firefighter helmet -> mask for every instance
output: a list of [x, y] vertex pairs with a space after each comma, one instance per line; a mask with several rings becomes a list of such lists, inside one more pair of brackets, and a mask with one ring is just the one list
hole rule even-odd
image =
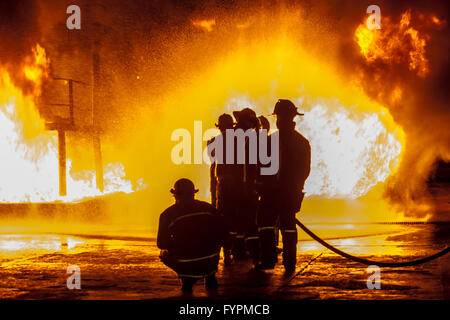
[[183, 194], [187, 195], [188, 194], [193, 194], [198, 192], [199, 190], [195, 188], [194, 184], [191, 180], [184, 178], [183, 178], [176, 181], [173, 188], [169, 191], [173, 194], [179, 195]]
[[232, 116], [229, 114], [225, 113], [221, 115], [220, 115], [218, 119], [218, 123], [214, 124], [220, 129], [232, 129], [234, 125], [234, 122]]
[[296, 107], [292, 101], [285, 99], [279, 99], [275, 105], [273, 115], [289, 117], [293, 118], [297, 115], [303, 116], [304, 114], [298, 112], [297, 108]]
[[255, 111], [247, 107], [239, 111], [233, 111], [233, 114], [239, 124], [245, 123], [251, 128], [258, 128], [259, 126], [259, 121], [255, 112]]

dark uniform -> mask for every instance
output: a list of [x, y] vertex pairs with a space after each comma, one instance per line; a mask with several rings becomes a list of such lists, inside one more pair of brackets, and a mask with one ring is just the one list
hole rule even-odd
[[224, 254], [224, 261], [227, 266], [231, 263], [231, 254], [236, 255], [236, 239], [238, 228], [238, 213], [241, 201], [240, 198], [240, 186], [238, 175], [236, 175], [236, 166], [233, 164], [226, 164], [226, 140], [226, 129], [233, 129], [234, 122], [231, 116], [227, 114], [222, 114], [219, 118], [217, 126], [221, 131], [220, 135], [208, 141], [208, 152], [211, 157], [216, 157], [216, 150], [211, 148], [216, 139], [222, 139], [222, 158], [220, 162], [212, 161], [210, 169], [210, 187], [213, 204], [224, 218], [227, 234], [223, 244]]
[[[241, 238], [241, 253], [248, 251], [255, 265], [259, 258], [259, 236], [256, 221], [258, 198], [256, 184], [259, 170], [258, 163], [250, 163], [251, 151], [249, 138], [246, 137], [244, 148], [245, 159], [244, 164], [235, 164], [236, 176], [239, 181], [241, 186], [240, 191], [240, 201], [239, 218], [238, 239]], [[259, 128], [259, 121], [254, 111], [248, 107], [244, 109], [233, 113], [237, 121], [235, 129], [241, 129], [245, 132], [251, 129], [256, 137], [256, 152], [258, 152], [258, 137], [257, 133]], [[237, 145], [236, 139], [236, 147], [243, 147]], [[255, 157], [258, 158], [258, 154], [256, 153]]]
[[280, 130], [274, 134], [279, 134], [279, 169], [277, 175], [273, 177], [268, 177], [261, 194], [261, 200], [258, 215], [258, 219], [262, 248], [261, 265], [263, 269], [270, 269], [274, 267], [277, 259], [275, 237], [275, 232], [278, 218], [283, 240], [283, 263], [287, 273], [294, 272], [296, 263], [297, 233], [295, 214], [300, 210], [302, 201], [304, 196], [303, 189], [306, 180], [310, 172], [311, 149], [308, 140], [295, 130], [295, 124], [292, 120], [298, 113], [291, 101], [281, 100], [276, 105], [274, 113], [278, 115], [277, 124]]
[[[217, 197], [217, 193], [216, 195], [217, 189], [217, 178], [215, 174], [216, 170], [216, 163], [214, 162], [212, 162], [210, 166], [210, 187], [211, 201], [212, 205], [216, 207]], [[215, 140], [213, 138], [207, 142], [208, 145]]]
[[206, 202], [197, 200], [193, 199], [178, 202], [167, 209], [160, 216], [157, 245], [162, 251], [161, 260], [169, 267], [174, 270], [183, 281], [183, 284], [192, 287], [196, 280], [207, 277], [211, 277], [215, 279], [214, 275], [217, 270], [224, 233], [223, 221], [221, 217], [213, 206]]
[[[277, 251], [276, 247], [278, 243], [279, 225], [279, 217], [276, 206], [277, 200], [278, 184], [277, 175], [265, 175], [259, 174], [257, 178], [257, 189], [259, 198], [257, 212], [257, 222], [260, 238], [261, 254], [260, 258], [263, 266], [264, 265], [266, 269], [274, 268], [277, 260]], [[271, 137], [268, 133], [270, 128], [267, 128], [267, 152], [268, 156], [271, 156]], [[260, 168], [262, 168], [269, 165], [260, 164]]]

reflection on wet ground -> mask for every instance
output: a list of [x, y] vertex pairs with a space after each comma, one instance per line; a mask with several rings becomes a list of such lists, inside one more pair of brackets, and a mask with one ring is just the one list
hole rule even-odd
[[[152, 237], [97, 235], [73, 235], [65, 234], [13, 233], [0, 230], [0, 298], [27, 299], [152, 299], [183, 298], [176, 275], [165, 267], [158, 259], [159, 252]], [[283, 268], [279, 263], [275, 270], [266, 272], [253, 271], [248, 261], [240, 261], [227, 268], [220, 263], [218, 275], [220, 286], [215, 292], [205, 290], [201, 281], [195, 286], [192, 298], [213, 297], [219, 299], [235, 298], [300, 299], [450, 299], [450, 257], [446, 256], [419, 266], [399, 268], [382, 268], [381, 273], [381, 290], [368, 290], [366, 283], [368, 276], [365, 266], [345, 259], [327, 250], [300, 231], [297, 274], [289, 279], [283, 278]], [[448, 245], [450, 236], [450, 224], [434, 225], [428, 224], [410, 225], [355, 224], [309, 224], [310, 229], [343, 251], [380, 261], [394, 261], [409, 260], [431, 254]], [[69, 265], [78, 265], [81, 270], [81, 290], [68, 290], [66, 286], [67, 277], [66, 270]]]

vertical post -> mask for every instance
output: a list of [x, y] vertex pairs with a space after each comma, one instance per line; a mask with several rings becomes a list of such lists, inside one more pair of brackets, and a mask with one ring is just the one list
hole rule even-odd
[[93, 75], [92, 88], [93, 92], [92, 97], [93, 101], [92, 110], [93, 134], [93, 142], [94, 154], [96, 173], [96, 181], [97, 187], [102, 193], [104, 190], [104, 183], [103, 170], [102, 157], [101, 144], [99, 132], [97, 111], [98, 103], [99, 105], [98, 89], [100, 77], [100, 59], [98, 49], [99, 51], [99, 43], [96, 41], [93, 48]]
[[104, 185], [103, 172], [102, 159], [101, 142], [98, 133], [94, 133], [93, 141], [94, 149], [94, 153], [96, 169], [96, 183], [98, 188], [100, 192], [104, 192]]
[[60, 129], [58, 131], [58, 143], [59, 165], [59, 194], [63, 197], [67, 195], [66, 168], [66, 140], [65, 131]]
[[70, 117], [70, 122], [73, 127], [74, 124], [74, 109], [73, 92], [73, 81], [71, 78], [69, 81], [69, 99]]

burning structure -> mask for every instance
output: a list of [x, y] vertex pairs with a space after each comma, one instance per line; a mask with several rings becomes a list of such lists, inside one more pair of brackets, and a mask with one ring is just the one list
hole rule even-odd
[[[347, 1], [331, 4], [326, 1], [239, 1], [226, 3], [210, 1], [163, 2], [135, 1], [79, 1], [82, 17], [81, 30], [68, 30], [66, 25], [68, 1], [2, 1], [0, 27], [0, 148], [2, 153], [0, 172], [0, 200], [7, 203], [64, 201], [69, 202], [116, 192], [132, 193], [147, 184], [138, 201], [119, 207], [136, 215], [155, 217], [169, 201], [167, 190], [177, 177], [186, 176], [198, 182], [204, 199], [208, 197], [208, 170], [202, 165], [174, 165], [170, 160], [170, 135], [176, 128], [190, 128], [196, 119], [211, 127], [219, 114], [251, 105], [258, 114], [269, 114], [277, 97], [291, 98], [307, 114], [298, 126], [312, 144], [312, 171], [305, 187], [310, 205], [304, 209], [311, 214], [321, 213], [326, 220], [323, 203], [341, 198], [345, 202], [368, 199], [377, 203], [371, 210], [370, 219], [379, 221], [398, 217], [416, 219], [445, 219], [429, 199], [426, 182], [436, 162], [450, 160], [450, 137], [446, 125], [449, 121], [448, 104], [448, 53], [446, 5], [436, 1], [420, 4], [413, 2], [382, 3], [381, 30], [366, 29], [366, 4]], [[66, 137], [67, 163], [63, 158]], [[118, 216], [129, 218], [123, 211]]]

